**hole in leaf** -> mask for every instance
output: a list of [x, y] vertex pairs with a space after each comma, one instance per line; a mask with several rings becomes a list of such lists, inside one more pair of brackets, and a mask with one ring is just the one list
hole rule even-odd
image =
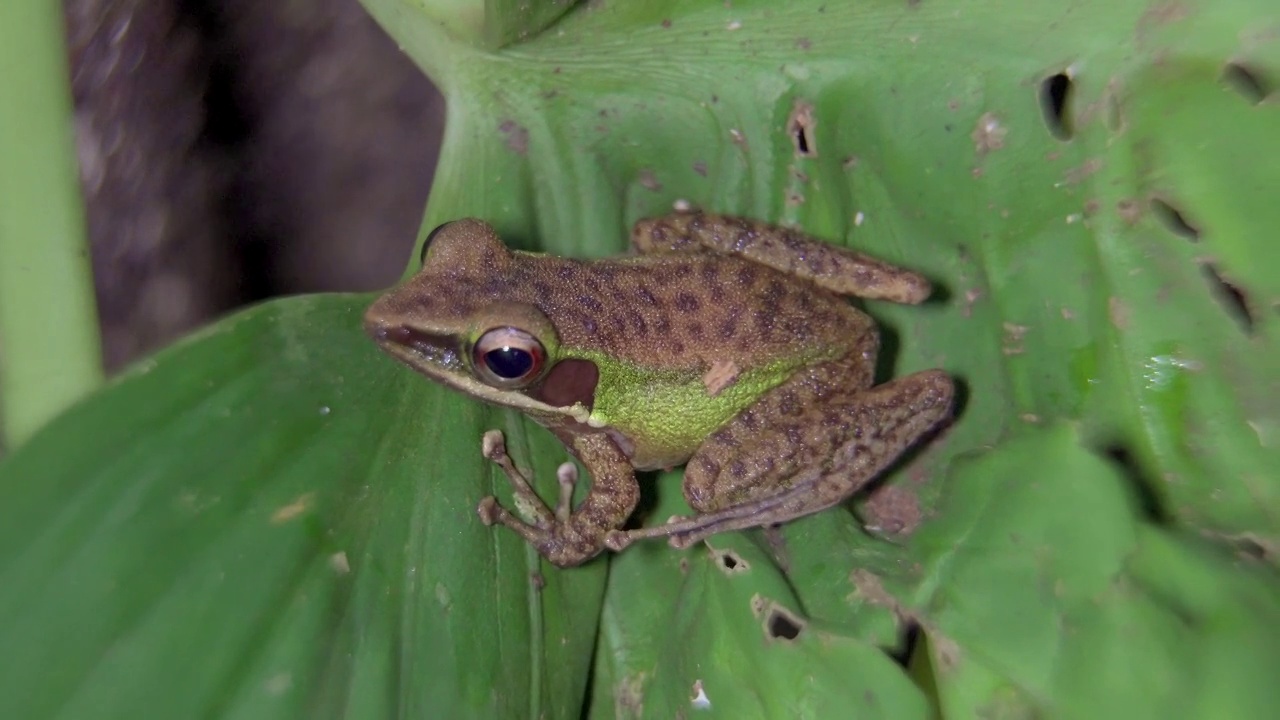
[[790, 135], [795, 149], [795, 154], [799, 157], [817, 157], [816, 139], [814, 135], [816, 121], [813, 115], [813, 106], [807, 102], [797, 101], [794, 106], [787, 124], [787, 131]]
[[726, 574], [730, 575], [747, 572], [750, 568], [750, 564], [738, 555], [733, 550], [718, 551], [712, 548], [711, 552], [715, 560]]
[[781, 608], [776, 606], [771, 609], [766, 621], [766, 628], [770, 637], [775, 639], [794, 640], [798, 637], [803, 628], [803, 623], [798, 619], [792, 616]]
[[1243, 535], [1234, 539], [1234, 545], [1237, 551], [1242, 555], [1252, 560], [1265, 561], [1269, 561], [1273, 553], [1273, 549], [1269, 547], [1267, 543], [1252, 535]]
[[1060, 140], [1069, 140], [1074, 134], [1069, 115], [1069, 104], [1073, 87], [1072, 79], [1063, 71], [1043, 80], [1040, 87], [1040, 102], [1046, 125], [1053, 136]]
[[1242, 96], [1252, 105], [1258, 105], [1269, 95], [1272, 89], [1257, 72], [1239, 63], [1228, 63], [1224, 69], [1223, 80], [1229, 87]]
[[1136, 493], [1141, 508], [1149, 519], [1156, 523], [1163, 523], [1169, 518], [1161, 500], [1155, 491], [1153, 486], [1147, 479], [1138, 463], [1126, 446], [1117, 443], [1109, 446], [1105, 449], [1106, 455], [1119, 466], [1123, 473], [1129, 480]]
[[1255, 319], [1248, 305], [1247, 297], [1241, 288], [1225, 279], [1214, 264], [1207, 262], [1204, 266], [1204, 272], [1215, 296], [1222, 304], [1227, 311], [1231, 315], [1239, 322], [1246, 333], [1252, 335], [1254, 330]]
[[1195, 242], [1200, 238], [1200, 230], [1187, 219], [1180, 210], [1160, 198], [1152, 198], [1150, 204], [1154, 214], [1171, 232]]

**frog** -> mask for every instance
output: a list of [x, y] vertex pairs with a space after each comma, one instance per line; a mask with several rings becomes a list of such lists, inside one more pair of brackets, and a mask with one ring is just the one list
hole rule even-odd
[[[652, 537], [683, 549], [725, 531], [773, 527], [844, 503], [951, 416], [955, 384], [943, 369], [926, 370], [874, 384], [880, 334], [875, 321], [848, 298], [919, 305], [932, 293], [925, 276], [786, 227], [742, 217], [687, 210], [641, 220], [632, 226], [629, 255], [586, 260], [507, 248], [492, 225], [473, 217], [445, 223], [431, 231], [423, 244], [420, 271], [379, 298], [365, 312], [364, 329], [384, 352], [427, 378], [474, 399], [521, 413], [552, 432], [590, 477], [575, 506], [579, 473], [571, 461], [557, 468], [557, 501], [549, 508], [508, 454], [500, 430], [482, 436], [481, 451], [509, 480], [514, 501], [512, 510], [487, 495], [475, 510], [484, 525], [508, 527], [557, 567], [570, 567]], [[646, 526], [627, 527], [641, 497], [637, 472], [672, 469], [684, 465], [682, 491], [693, 514]]]

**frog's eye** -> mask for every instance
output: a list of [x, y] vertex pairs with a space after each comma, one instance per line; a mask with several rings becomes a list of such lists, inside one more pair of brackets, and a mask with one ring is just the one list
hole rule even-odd
[[422, 246], [420, 253], [420, 263], [425, 264], [427, 254], [431, 246], [433, 241], [442, 230], [452, 223], [452, 221], [437, 225], [427, 236]]
[[490, 385], [500, 388], [516, 388], [524, 386], [540, 376], [546, 359], [546, 353], [541, 343], [527, 332], [511, 327], [502, 327], [489, 330], [482, 335], [473, 347], [473, 364], [480, 379]]

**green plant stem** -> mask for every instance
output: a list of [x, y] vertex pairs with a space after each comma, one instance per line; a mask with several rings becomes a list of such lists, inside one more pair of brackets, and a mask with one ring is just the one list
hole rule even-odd
[[12, 0], [0, 4], [0, 433], [0, 439], [9, 449], [22, 442], [54, 415], [101, 383], [100, 347], [83, 206], [77, 172], [72, 111], [61, 5], [37, 0]]

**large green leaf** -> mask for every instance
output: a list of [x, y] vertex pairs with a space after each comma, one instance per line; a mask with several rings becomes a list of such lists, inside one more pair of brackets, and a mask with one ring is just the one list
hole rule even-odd
[[[683, 200], [711, 209], [801, 225], [814, 234], [926, 272], [941, 289], [924, 307], [866, 306], [887, 328], [883, 376], [942, 366], [964, 385], [956, 424], [886, 478], [897, 502], [865, 507], [882, 538], [839, 509], [766, 533], [731, 534], [681, 553], [654, 542], [567, 572], [545, 566], [509, 532], [484, 529], [473, 515], [479, 497], [508, 490], [478, 453], [481, 430], [499, 426], [549, 497], [563, 450], [542, 430], [435, 388], [375, 352], [357, 331], [365, 297], [300, 298], [255, 308], [155, 358], [50, 426], [0, 466], [0, 648], [0, 716], [22, 716], [420, 716], [677, 717], [703, 706], [722, 716], [830, 716], [832, 707], [889, 717], [998, 715], [1264, 717], [1274, 708], [1280, 601], [1273, 556], [1280, 529], [1280, 357], [1276, 329], [1280, 260], [1269, 235], [1278, 225], [1280, 117], [1271, 83], [1280, 79], [1280, 18], [1263, 3], [942, 3], [599, 2], [581, 5], [539, 35], [497, 51], [480, 51], [555, 17], [551, 2], [502, 27], [477, 20], [462, 31], [401, 0], [366, 0], [369, 8], [448, 92], [446, 143], [424, 225], [467, 214], [490, 219], [514, 245], [594, 257], [622, 251], [627, 225]], [[681, 509], [677, 471], [648, 484], [651, 523]]]

